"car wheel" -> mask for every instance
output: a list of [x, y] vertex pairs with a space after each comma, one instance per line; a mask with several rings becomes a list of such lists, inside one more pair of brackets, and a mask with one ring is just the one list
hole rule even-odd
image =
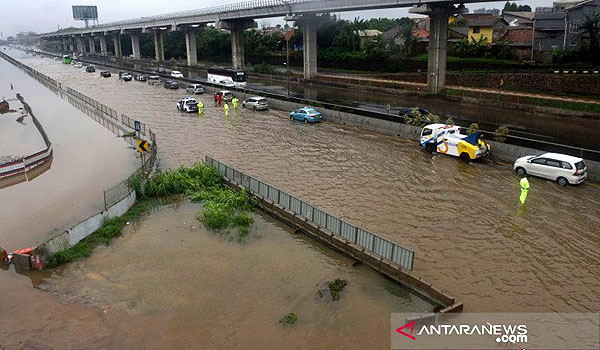
[[305, 125], [306, 124], [308, 123], [308, 119], [305, 118], [304, 121]]
[[516, 170], [517, 174], [521, 177], [523, 177], [527, 175], [527, 173], [525, 169], [521, 167], [518, 167]]
[[290, 115], [290, 120], [293, 120], [293, 115]]
[[562, 186], [567, 186], [569, 183], [567, 179], [563, 177], [559, 177], [557, 180], [557, 183]]
[[256, 111], [256, 106], [253, 106], [253, 111]]
[[465, 152], [462, 152], [460, 155], [460, 159], [465, 162], [469, 162], [471, 160], [469, 154]]
[[426, 152], [431, 153], [433, 153], [435, 150], [435, 145], [432, 143], [427, 143], [425, 146], [425, 148]]

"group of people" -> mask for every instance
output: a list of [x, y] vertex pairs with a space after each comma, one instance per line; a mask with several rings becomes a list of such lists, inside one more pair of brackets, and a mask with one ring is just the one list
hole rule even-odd
[[[213, 96], [215, 106], [219, 106], [223, 105], [224, 111], [225, 111], [225, 115], [228, 115], [229, 111], [229, 106], [227, 102], [223, 102], [223, 96], [224, 95], [215, 93]], [[231, 101], [232, 105], [235, 110], [237, 110], [239, 105], [239, 99], [235, 97], [233, 97]], [[203, 108], [204, 106], [201, 101], [198, 101], [198, 113], [201, 114], [203, 113]]]

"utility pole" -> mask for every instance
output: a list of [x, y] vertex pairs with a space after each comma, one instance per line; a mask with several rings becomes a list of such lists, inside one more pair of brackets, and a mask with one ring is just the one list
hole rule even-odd
[[289, 59], [289, 28], [287, 28], [286, 31], [286, 58], [287, 78], [287, 96], [289, 100], [290, 94], [290, 69], [289, 64], [290, 66]]

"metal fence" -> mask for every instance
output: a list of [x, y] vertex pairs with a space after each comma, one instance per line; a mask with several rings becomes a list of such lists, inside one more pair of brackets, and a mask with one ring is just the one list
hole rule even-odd
[[408, 270], [412, 270], [414, 261], [414, 253], [413, 251], [395, 243], [349, 223], [325, 212], [287, 193], [256, 179], [212, 158], [207, 156], [206, 163], [212, 165], [222, 174], [231, 181], [243, 187], [248, 189], [252, 192], [272, 201], [318, 225], [333, 232], [349, 241], [358, 245], [365, 249], [391, 261]]
[[[128, 142], [133, 147], [137, 147], [137, 138], [129, 135], [135, 135], [134, 120], [122, 114], [119, 116], [117, 111], [49, 77], [1, 52], [0, 57], [23, 69], [31, 76], [54, 92], [67, 99], [68, 102], [89, 116], [97, 122], [118, 136], [123, 136], [124, 141]], [[157, 147], [155, 134], [144, 123], [140, 122], [141, 131], [139, 133], [147, 137], [150, 145], [150, 151], [148, 156], [142, 158], [143, 160], [142, 165], [130, 176], [116, 185], [108, 189], [103, 191], [104, 208], [106, 209], [128, 196], [131, 192], [135, 190], [132, 186], [132, 179], [139, 177], [142, 179], [150, 172], [153, 167], [157, 153]]]

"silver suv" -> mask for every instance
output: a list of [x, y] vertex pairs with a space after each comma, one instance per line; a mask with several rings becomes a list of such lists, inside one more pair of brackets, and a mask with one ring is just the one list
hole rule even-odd
[[268, 108], [268, 102], [265, 98], [258, 96], [254, 97], [251, 97], [243, 101], [242, 106], [244, 108], [246, 108], [254, 110], [267, 110]]
[[200, 84], [190, 84], [186, 89], [187, 92], [191, 94], [202, 94], [205, 92], [204, 87]]
[[160, 76], [152, 75], [153, 76], [149, 76], [147, 80], [149, 85], [160, 85], [162, 84]]

